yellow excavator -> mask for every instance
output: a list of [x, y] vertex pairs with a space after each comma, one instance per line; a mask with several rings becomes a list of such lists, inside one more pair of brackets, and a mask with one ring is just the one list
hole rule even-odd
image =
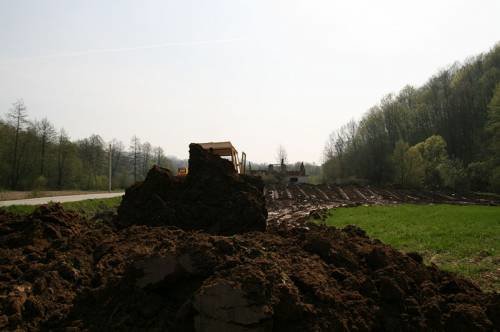
[[[245, 174], [246, 170], [246, 155], [243, 151], [241, 155], [241, 160], [239, 159], [237, 150], [235, 148], [228, 140], [224, 142], [218, 142], [198, 143], [203, 149], [230, 161], [234, 165], [235, 171], [239, 174]], [[188, 173], [188, 168], [184, 167], [178, 169], [177, 176], [186, 176]]]

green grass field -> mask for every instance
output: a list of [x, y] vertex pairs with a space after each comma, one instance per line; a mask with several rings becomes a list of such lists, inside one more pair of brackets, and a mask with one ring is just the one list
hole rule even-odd
[[[116, 209], [119, 205], [121, 201], [122, 197], [112, 197], [114, 198], [98, 199], [94, 199], [72, 202], [62, 203], [63, 207], [66, 209], [78, 212], [81, 214], [88, 216], [92, 216], [96, 213], [112, 209]], [[38, 207], [35, 205], [14, 205], [12, 206], [4, 207], [0, 208], [9, 212], [17, 214], [28, 214], [34, 211]]]
[[495, 290], [500, 291], [500, 207], [482, 206], [428, 205], [395, 205], [391, 206], [377, 206], [334, 209], [326, 224], [339, 227], [350, 224], [354, 224], [364, 229], [371, 237], [376, 238], [405, 252], [414, 251], [421, 253], [427, 263], [431, 262], [446, 270], [455, 272], [472, 279], [485, 290]]

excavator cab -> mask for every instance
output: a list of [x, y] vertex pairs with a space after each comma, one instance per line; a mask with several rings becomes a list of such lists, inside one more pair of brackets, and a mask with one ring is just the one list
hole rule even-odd
[[234, 147], [229, 140], [225, 142], [218, 142], [198, 143], [202, 148], [209, 151], [213, 154], [220, 156], [220, 157], [228, 160], [234, 165], [235, 171], [239, 174], [245, 174], [246, 168], [246, 153], [242, 152], [241, 162], [239, 158], [237, 150]]
[[[245, 174], [246, 170], [246, 153], [242, 151], [241, 162], [238, 156], [238, 152], [230, 142], [226, 141], [227, 142], [218, 142], [198, 143], [203, 149], [230, 161], [233, 165], [235, 170], [238, 174]], [[188, 173], [188, 169], [183, 167], [184, 168], [178, 168], [177, 176], [186, 176]]]

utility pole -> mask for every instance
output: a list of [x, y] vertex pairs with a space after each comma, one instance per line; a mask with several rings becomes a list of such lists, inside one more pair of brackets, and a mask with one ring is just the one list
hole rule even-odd
[[109, 144], [109, 154], [108, 152], [109, 157], [108, 166], [109, 164], [108, 177], [108, 191], [111, 192], [112, 188], [112, 163], [111, 144]]

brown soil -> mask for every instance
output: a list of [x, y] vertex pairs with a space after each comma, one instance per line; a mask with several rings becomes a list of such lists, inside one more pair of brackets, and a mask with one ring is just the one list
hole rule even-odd
[[252, 232], [226, 237], [169, 227], [133, 226], [119, 230], [111, 223], [82, 220], [76, 215], [64, 211], [60, 205], [39, 208], [33, 215], [22, 218], [6, 214], [1, 214], [1, 280], [0, 325], [2, 329], [55, 329], [68, 327], [93, 330], [111, 329], [116, 330], [146, 329], [215, 331], [228, 330], [254, 331], [353, 330], [493, 330], [500, 326], [500, 294], [485, 294], [470, 282], [433, 267], [424, 266], [418, 254], [405, 255], [378, 241], [369, 239], [362, 230], [352, 227], [337, 229], [313, 225], [285, 230], [277, 228], [264, 232]]
[[[236, 219], [234, 228], [225, 227], [230, 215], [237, 219], [245, 214], [239, 211], [252, 208], [260, 212], [261, 200], [253, 199], [255, 186], [226, 169], [203, 171], [200, 163], [200, 176], [194, 167], [191, 179], [177, 180], [159, 169], [152, 171], [148, 180], [127, 193], [129, 201], [122, 206], [120, 218], [88, 220], [64, 210], [60, 205], [42, 206], [30, 216], [16, 216], [0, 211], [0, 330], [77, 330], [220, 331], [399, 331], [404, 330], [495, 331], [500, 329], [500, 294], [483, 292], [470, 282], [432, 266], [425, 266], [417, 253], [404, 254], [376, 240], [368, 238], [362, 230], [353, 226], [337, 229], [290, 219], [286, 222], [275, 222], [264, 231], [249, 231], [249, 224]], [[225, 206], [219, 199], [194, 201], [188, 184], [198, 178], [206, 184], [217, 185], [227, 194], [235, 195], [225, 185], [234, 184], [249, 192], [225, 198], [234, 205]], [[155, 193], [180, 216], [191, 203], [193, 218], [186, 223], [163, 212], [163, 205], [151, 202]], [[210, 213], [218, 213], [223, 220], [213, 233], [233, 233], [231, 236], [208, 234], [214, 220], [201, 216], [200, 201]], [[185, 201], [167, 194], [168, 189], [191, 198]], [[326, 210], [311, 213], [314, 218], [324, 218]], [[196, 229], [194, 216], [201, 218], [201, 231]], [[149, 195], [150, 200], [142, 198], [138, 192]], [[209, 159], [203, 163], [210, 169], [212, 164]], [[209, 186], [204, 188], [211, 194], [216, 195]], [[134, 209], [153, 210], [136, 212], [132, 213]], [[164, 217], [155, 219], [157, 213]]]
[[263, 231], [266, 227], [267, 211], [265, 207], [265, 198], [262, 194], [263, 190], [263, 182], [258, 178], [253, 178], [238, 175], [230, 162], [203, 150], [200, 145], [190, 144], [189, 174], [185, 177], [174, 177], [169, 170], [154, 166], [149, 172], [144, 182], [139, 183], [127, 189], [121, 205], [118, 211], [118, 220], [121, 225], [128, 226], [133, 224], [158, 225], [171, 225], [186, 229], [197, 229], [213, 234], [222, 234], [227, 235], [249, 231]]

